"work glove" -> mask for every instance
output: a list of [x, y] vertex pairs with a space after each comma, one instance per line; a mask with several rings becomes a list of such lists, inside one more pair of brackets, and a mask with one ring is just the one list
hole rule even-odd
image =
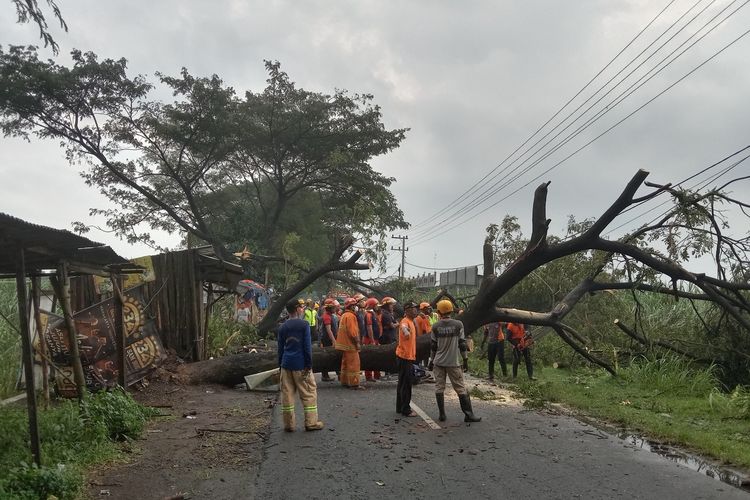
[[464, 357], [462, 366], [463, 372], [468, 372], [469, 369], [468, 364], [468, 359]]

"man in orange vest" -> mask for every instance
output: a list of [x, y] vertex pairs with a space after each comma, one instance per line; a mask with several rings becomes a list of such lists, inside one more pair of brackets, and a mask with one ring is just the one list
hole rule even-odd
[[504, 325], [502, 322], [495, 322], [484, 326], [484, 334], [481, 346], [483, 348], [489, 337], [488, 352], [488, 381], [494, 381], [494, 365], [495, 359], [497, 356], [503, 376], [507, 377], [507, 369], [504, 352], [504, 340], [505, 342]]
[[406, 417], [416, 417], [417, 413], [412, 410], [410, 405], [411, 401], [412, 391], [413, 364], [416, 359], [416, 345], [417, 329], [414, 320], [417, 315], [417, 304], [410, 301], [404, 304], [404, 318], [400, 321], [398, 329], [398, 344], [396, 351], [398, 371], [397, 400], [396, 406], [397, 412]]
[[344, 312], [340, 319], [338, 330], [336, 338], [335, 349], [342, 352], [340, 379], [342, 385], [351, 389], [364, 389], [360, 384], [360, 341], [358, 320], [356, 314], [357, 300], [354, 298], [347, 298], [344, 303]]
[[531, 360], [529, 347], [532, 339], [528, 336], [525, 325], [520, 323], [513, 323], [509, 322], [506, 327], [506, 331], [510, 342], [513, 346], [513, 359], [512, 372], [513, 378], [517, 377], [518, 366], [522, 355], [525, 362], [527, 374], [530, 380], [536, 380], [533, 376], [533, 368]]
[[[414, 321], [417, 328], [417, 336], [428, 335], [430, 334], [432, 325], [429, 316], [430, 304], [427, 302], [422, 302], [419, 306], [419, 313]], [[420, 364], [426, 367], [429, 360], [429, 352], [424, 358], [419, 360]]]

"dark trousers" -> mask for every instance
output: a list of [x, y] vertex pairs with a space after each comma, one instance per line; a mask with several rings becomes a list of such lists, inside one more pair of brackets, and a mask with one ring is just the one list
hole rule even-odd
[[530, 379], [533, 377], [533, 369], [529, 349], [525, 349], [521, 350], [514, 347], [513, 352], [513, 363], [512, 370], [514, 379], [517, 375], [517, 372], [521, 357], [523, 356], [525, 362], [527, 374]]
[[412, 394], [412, 371], [413, 361], [407, 360], [397, 357], [398, 374], [396, 411], [404, 415], [408, 415], [411, 411], [410, 405]]
[[500, 342], [496, 343], [492, 343], [488, 344], [488, 373], [489, 377], [494, 377], [494, 372], [495, 358], [497, 357], [503, 376], [507, 376], [507, 369], [504, 352], [504, 342]]

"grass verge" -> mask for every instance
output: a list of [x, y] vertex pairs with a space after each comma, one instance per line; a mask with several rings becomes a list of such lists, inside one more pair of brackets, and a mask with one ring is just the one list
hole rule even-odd
[[[519, 370], [518, 390], [526, 399], [526, 407], [543, 407], [547, 402], [560, 403], [583, 414], [663, 442], [687, 448], [697, 453], [715, 458], [728, 465], [750, 468], [750, 391], [740, 388], [728, 394], [720, 392], [713, 368], [698, 368], [683, 360], [671, 358], [652, 361], [638, 360], [621, 371], [617, 379], [603, 372], [557, 370], [552, 368], [535, 367], [536, 382], [527, 381], [524, 370]], [[471, 371], [481, 376], [487, 373], [487, 360], [473, 358], [471, 362]], [[512, 379], [500, 378], [499, 381], [512, 382]]]

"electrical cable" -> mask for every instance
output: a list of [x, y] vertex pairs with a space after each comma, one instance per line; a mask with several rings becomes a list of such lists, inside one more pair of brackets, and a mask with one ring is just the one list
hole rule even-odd
[[416, 225], [420, 226], [431, 221], [449, 209], [464, 196], [467, 196], [489, 176], [499, 168], [519, 150], [522, 148], [540, 132], [545, 127], [552, 121], [572, 102], [582, 93], [628, 49], [676, 0], [671, 0], [667, 4], [645, 27], [640, 30], [638, 34], [632, 39], [595, 75], [573, 96], [530, 136], [499, 164], [450, 203], [450, 204]]
[[[618, 126], [685, 79], [750, 33], [749, 29], [727, 44], [714, 54], [653, 97], [601, 133], [543, 172], [512, 192], [507, 196], [488, 206], [471, 217], [475, 217], [484, 213], [498, 204], [527, 186], [563, 163]], [[446, 229], [442, 229], [437, 235], [427, 238], [423, 235], [411, 243], [414, 245], [421, 244], [460, 226], [470, 219], [466, 219]], [[747, 4], [749, 0], [747, 0], [740, 8]], [[658, 72], [649, 78], [653, 78]], [[675, 58], [669, 64], [674, 62]]]

